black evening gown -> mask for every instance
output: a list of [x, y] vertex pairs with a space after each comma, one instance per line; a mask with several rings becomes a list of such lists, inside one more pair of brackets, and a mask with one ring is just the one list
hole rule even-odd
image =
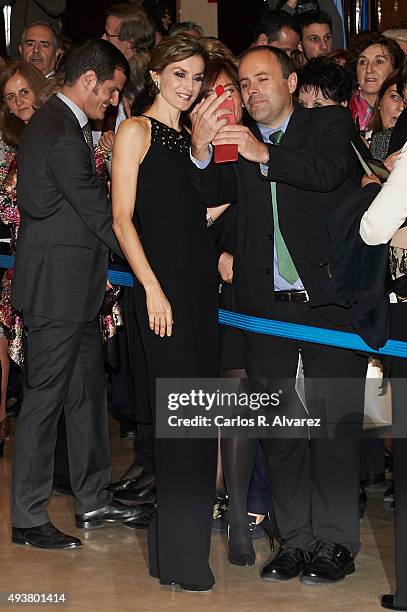
[[[136, 311], [146, 355], [151, 397], [155, 397], [155, 378], [214, 378], [218, 375], [217, 356], [217, 290], [216, 259], [213, 240], [206, 227], [206, 211], [197, 198], [188, 177], [190, 136], [186, 130], [179, 132], [150, 117], [151, 125], [151, 145], [140, 166], [137, 189], [134, 222], [149, 262], [172, 308], [174, 324], [172, 337], [159, 338], [149, 329], [144, 288], [136, 281], [134, 288]], [[158, 511], [149, 531], [149, 550], [150, 574], [165, 583], [171, 582], [211, 586], [215, 581], [208, 562], [215, 487], [217, 439], [179, 439], [155, 438], [155, 447]]]

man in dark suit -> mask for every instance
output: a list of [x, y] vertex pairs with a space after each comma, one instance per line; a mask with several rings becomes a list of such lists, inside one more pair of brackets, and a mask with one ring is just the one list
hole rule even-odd
[[65, 414], [71, 483], [76, 500], [76, 524], [78, 528], [100, 527], [105, 522], [134, 520], [148, 513], [152, 507], [147, 505], [130, 508], [113, 501], [107, 488], [111, 474], [102, 349], [98, 317], [106, 286], [109, 249], [121, 255], [111, 228], [111, 215], [104, 187], [97, 176], [93, 159], [89, 119], [103, 119], [108, 104], [116, 104], [128, 74], [128, 65], [121, 53], [106, 41], [94, 40], [83, 44], [71, 53], [65, 68], [65, 83], [62, 92], [51, 98], [37, 113], [26, 129], [19, 148], [18, 200], [21, 218], [12, 294], [13, 306], [23, 314], [26, 333], [24, 397], [17, 428], [13, 471], [12, 542], [46, 548], [73, 548], [82, 544], [78, 539], [61, 533], [49, 522], [46, 505], [52, 489], [54, 453], [58, 422], [63, 410]]
[[[237, 203], [237, 233], [234, 263], [234, 282], [239, 312], [313, 326], [338, 328], [338, 324], [347, 322], [345, 309], [332, 305], [322, 310], [332, 321], [325, 319], [313, 303], [323, 304], [328, 281], [325, 264], [328, 260], [329, 240], [324, 220], [360, 182], [360, 172], [350, 141], [357, 136], [348, 109], [338, 106], [309, 110], [292, 105], [297, 80], [293, 64], [286, 54], [272, 47], [255, 47], [244, 53], [239, 66], [239, 75], [244, 105], [255, 123], [250, 129], [241, 125], [227, 126], [219, 106], [226, 94], [217, 100], [213, 95], [198, 105], [192, 114], [192, 155], [195, 164], [194, 179], [207, 205], [228, 201]], [[347, 350], [247, 332], [245, 352], [247, 373], [257, 386], [262, 378], [268, 380], [268, 391], [292, 389], [300, 353], [304, 367], [307, 407], [310, 417], [322, 417], [322, 429], [273, 432], [274, 438], [262, 439], [266, 453], [276, 520], [282, 543], [277, 555], [262, 571], [262, 579], [285, 580], [300, 576], [303, 583], [335, 583], [354, 571], [354, 559], [359, 549], [359, 439], [351, 437], [345, 423], [353, 422], [352, 433], [361, 432], [366, 358]], [[208, 150], [209, 144], [237, 144], [240, 155], [237, 164], [212, 164]], [[301, 416], [301, 404], [292, 401], [282, 401], [279, 413]], [[283, 385], [272, 388], [276, 380]]]

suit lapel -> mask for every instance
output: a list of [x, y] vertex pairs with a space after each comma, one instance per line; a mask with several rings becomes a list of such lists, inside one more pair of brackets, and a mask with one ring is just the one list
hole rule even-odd
[[281, 143], [283, 147], [285, 146], [289, 147], [293, 146], [294, 147], [298, 146], [298, 135], [304, 132], [304, 127], [311, 119], [311, 114], [309, 110], [302, 107], [298, 105], [295, 105], [292, 115], [288, 124], [287, 129], [285, 133]]
[[[250, 171], [255, 173], [256, 177], [256, 181], [258, 185], [259, 196], [259, 201], [264, 202], [264, 213], [271, 226], [274, 226], [272, 207], [271, 194], [270, 182], [266, 180], [262, 180], [258, 175], [258, 171], [257, 167], [253, 167], [254, 162], [246, 162], [250, 167]], [[252, 120], [248, 124], [249, 128], [255, 136], [260, 142], [264, 142], [260, 131], [257, 125], [257, 123]], [[252, 184], [249, 181], [248, 184]], [[250, 198], [250, 192], [249, 194], [249, 200]]]
[[[89, 148], [85, 140], [84, 135], [77, 118], [67, 104], [60, 99], [54, 94], [49, 100], [48, 104], [59, 112], [61, 112], [72, 125], [75, 130], [88, 149], [89, 150]], [[93, 168], [96, 174], [96, 168], [94, 156], [90, 151], [89, 152], [91, 155], [91, 159]]]

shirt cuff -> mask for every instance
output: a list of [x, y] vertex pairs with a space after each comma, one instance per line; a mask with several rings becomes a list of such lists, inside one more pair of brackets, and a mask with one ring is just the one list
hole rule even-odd
[[206, 169], [209, 165], [212, 159], [213, 153], [213, 147], [210, 143], [208, 146], [209, 150], [208, 158], [204, 161], [196, 159], [192, 154], [191, 147], [190, 150], [190, 158], [191, 160], [198, 169], [202, 170]]

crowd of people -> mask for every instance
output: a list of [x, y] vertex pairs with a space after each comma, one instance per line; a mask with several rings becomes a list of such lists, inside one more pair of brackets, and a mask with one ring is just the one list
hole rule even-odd
[[[407, 611], [406, 420], [403, 407], [406, 360], [395, 356], [383, 364], [391, 383], [393, 415], [392, 438], [362, 440], [366, 375], [370, 353], [218, 326], [218, 307], [258, 317], [331, 330], [358, 333], [373, 349], [382, 346], [388, 337], [407, 341], [403, 302], [407, 300], [406, 176], [407, 24], [395, 24], [393, 31], [358, 33], [346, 50], [333, 44], [342, 37], [330, 15], [311, 6], [296, 14], [297, 1], [291, 0], [277, 10], [265, 9], [254, 31], [251, 46], [237, 58], [220, 40], [206, 36], [196, 22], [176, 23], [159, 42], [154, 22], [137, 3], [109, 7], [102, 37], [70, 47], [52, 23], [40, 20], [26, 25], [19, 44], [20, 59], [4, 58], [0, 78], [0, 186], [1, 252], [15, 255], [15, 268], [4, 271], [0, 300], [0, 450], [11, 435], [7, 406], [10, 364], [21, 370], [22, 400], [15, 431], [11, 520], [13, 543], [48, 549], [78, 548], [82, 540], [57, 530], [46, 510], [52, 491], [74, 496], [76, 528], [91, 529], [116, 521], [131, 529], [148, 526], [150, 574], [161, 583], [192, 592], [211, 591], [216, 580], [208, 563], [212, 530], [227, 530], [229, 563], [242, 566], [255, 564], [254, 538], [265, 535], [280, 546], [261, 571], [261, 579], [272, 582], [296, 579], [309, 585], [335, 583], [355, 572], [355, 559], [360, 549], [360, 519], [366, 500], [362, 484], [384, 476], [386, 455], [393, 457], [397, 590], [381, 598], [384, 608]], [[304, 378], [306, 411], [324, 423], [320, 431], [305, 427], [284, 435], [259, 438], [243, 435], [193, 438], [156, 436], [157, 379], [247, 379], [251, 391], [272, 390], [277, 382], [287, 395], [279, 407], [284, 415], [304, 417], [304, 403], [291, 392], [299, 373]], [[112, 484], [105, 372], [110, 374], [110, 411], [120, 422], [120, 436], [134, 438], [134, 460], [120, 480]], [[113, 287], [107, 277], [109, 264], [133, 273], [134, 287]], [[333, 253], [339, 250], [358, 271], [336, 276]], [[389, 171], [387, 182], [363, 168], [372, 160], [380, 160]], [[216, 154], [227, 144], [238, 152], [237, 162], [216, 163]], [[344, 284], [352, 297], [344, 304]]]

